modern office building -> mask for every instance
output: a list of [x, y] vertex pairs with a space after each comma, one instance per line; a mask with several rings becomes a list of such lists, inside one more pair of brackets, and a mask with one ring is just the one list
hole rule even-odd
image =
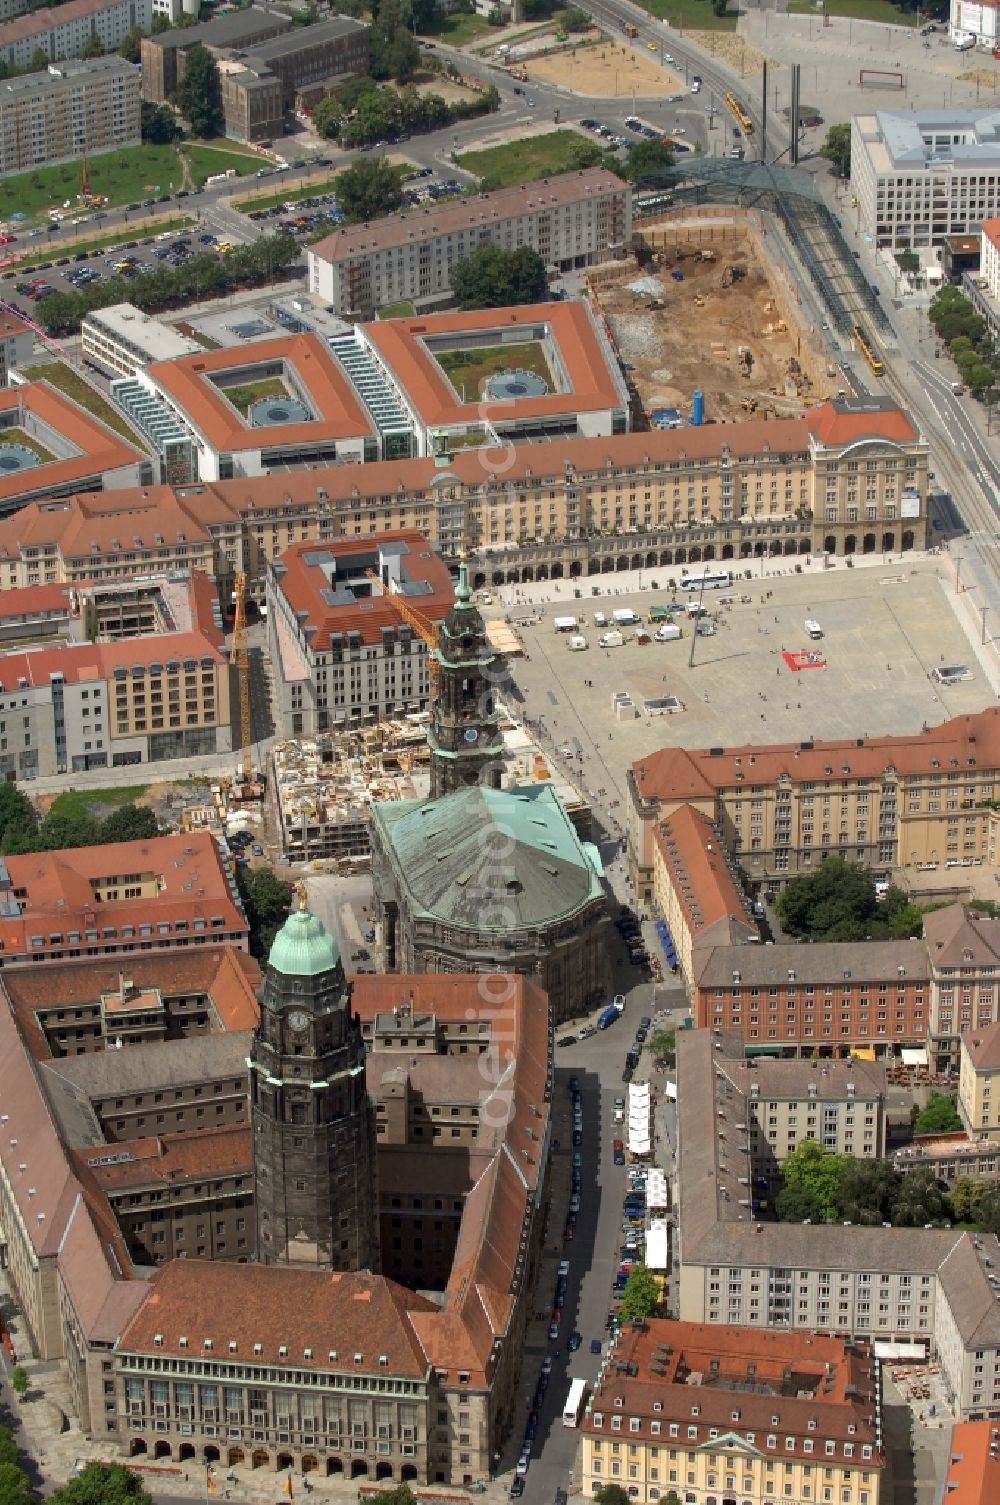
[[47, 70], [0, 81], [0, 176], [28, 171], [36, 167], [79, 159], [82, 152], [89, 154], [111, 149], [135, 147], [141, 143], [140, 113], [142, 84], [134, 66], [115, 54], [86, 60], [75, 59], [50, 63]]
[[112, 377], [132, 377], [145, 367], [156, 363], [204, 353], [203, 347], [171, 326], [127, 303], [92, 310], [85, 315], [81, 327], [81, 348], [84, 361]]
[[27, 68], [37, 50], [43, 51], [51, 63], [62, 58], [77, 59], [93, 35], [108, 53], [113, 52], [129, 32], [137, 27], [144, 31], [149, 30], [152, 18], [151, 0], [68, 0], [64, 5], [45, 7], [0, 24], [0, 60], [15, 68]]
[[[0, 388], [0, 445], [5, 463], [0, 473], [0, 518], [16, 512], [37, 496], [49, 501], [77, 491], [114, 491], [143, 484], [151, 478], [151, 460], [93, 414], [44, 380]], [[32, 442], [20, 442], [21, 432]]]
[[590, 168], [549, 179], [383, 218], [372, 223], [339, 230], [308, 248], [308, 286], [312, 295], [341, 315], [371, 319], [383, 305], [407, 298], [422, 308], [449, 296], [454, 265], [486, 241], [512, 249], [525, 244], [538, 252], [547, 265], [562, 271], [594, 264], [624, 253], [631, 245], [631, 188], [606, 169]]
[[271, 660], [275, 667], [276, 712], [283, 734], [295, 737], [361, 722], [377, 722], [426, 709], [430, 692], [428, 649], [419, 627], [433, 634], [455, 601], [451, 577], [440, 556], [420, 533], [403, 531], [295, 545], [269, 566], [266, 597]]
[[722, 1328], [691, 1322], [649, 1319], [626, 1326], [603, 1365], [580, 1426], [583, 1497], [593, 1497], [607, 1485], [618, 1485], [641, 1505], [653, 1505], [671, 1494], [694, 1501], [783, 1499], [801, 1505], [826, 1498], [844, 1505], [879, 1505], [886, 1456], [877, 1417], [881, 1376], [871, 1346], [831, 1336], [770, 1332], [730, 1325]]
[[851, 184], [857, 230], [873, 239], [877, 249], [918, 251], [941, 243], [949, 235], [977, 235], [984, 221], [996, 215], [1000, 205], [1000, 112], [993, 109], [918, 109], [904, 113], [884, 110], [852, 117]]

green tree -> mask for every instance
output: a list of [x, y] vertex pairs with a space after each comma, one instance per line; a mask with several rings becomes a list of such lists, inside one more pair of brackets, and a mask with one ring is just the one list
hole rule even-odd
[[344, 112], [340, 103], [331, 95], [317, 102], [313, 110], [313, 125], [320, 135], [327, 139], [333, 139], [337, 137], [344, 119]]
[[155, 814], [149, 807], [129, 803], [121, 806], [113, 811], [102, 821], [100, 829], [100, 839], [103, 844], [152, 839], [161, 833]]
[[932, 1170], [928, 1167], [913, 1167], [903, 1176], [891, 1210], [891, 1221], [895, 1227], [921, 1227], [929, 1223], [937, 1223], [946, 1219], [948, 1210], [946, 1197], [937, 1184]]
[[29, 1387], [29, 1380], [26, 1370], [20, 1365], [16, 1365], [13, 1370], [11, 1378], [11, 1386], [17, 1396], [23, 1398], [27, 1392]]
[[890, 1211], [899, 1189], [900, 1177], [890, 1161], [847, 1158], [842, 1168], [839, 1187], [839, 1214], [841, 1219], [860, 1225], [878, 1226], [889, 1219]]
[[659, 139], [643, 139], [632, 144], [629, 148], [624, 168], [625, 176], [636, 185], [646, 187], [658, 187], [667, 185], [672, 181], [673, 151]]
[[915, 1134], [928, 1134], [948, 1132], [962, 1128], [962, 1123], [955, 1106], [954, 1099], [947, 1094], [932, 1092], [924, 1108], [917, 1111], [913, 1119], [913, 1129]]
[[47, 51], [42, 46], [36, 46], [33, 51], [25, 72], [30, 74], [47, 70], [51, 60]]
[[556, 11], [553, 19], [559, 29], [569, 33], [589, 31], [593, 24], [593, 19], [587, 11], [577, 6], [572, 6]]
[[92, 29], [79, 54], [82, 59], [94, 59], [104, 55], [104, 47], [96, 31]]
[[0, 1426], [0, 1464], [13, 1464], [20, 1467], [20, 1451], [9, 1428]]
[[676, 1031], [672, 1029], [658, 1029], [650, 1036], [648, 1044], [653, 1059], [670, 1067], [674, 1066], [676, 1059]]
[[141, 60], [141, 40], [144, 34], [141, 27], [137, 25], [131, 28], [122, 39], [117, 48], [118, 54], [131, 63], [138, 64]]
[[813, 873], [793, 878], [778, 896], [775, 906], [784, 929], [793, 935], [813, 940], [858, 940], [866, 937], [876, 916], [877, 901], [871, 871], [860, 864], [850, 863], [839, 857], [826, 857]]
[[50, 1505], [151, 1505], [151, 1497], [137, 1474], [119, 1464], [89, 1463], [61, 1488], [54, 1491], [48, 1498]]
[[251, 952], [260, 960], [266, 962], [275, 936], [288, 914], [291, 906], [291, 894], [287, 885], [276, 877], [273, 871], [267, 867], [237, 869], [237, 884], [249, 924]]
[[623, 1292], [621, 1311], [621, 1319], [625, 1321], [652, 1316], [659, 1310], [660, 1304], [659, 1284], [653, 1274], [644, 1264], [640, 1263], [632, 1267]]
[[617, 1484], [609, 1483], [604, 1485], [594, 1493], [594, 1498], [598, 1505], [630, 1505], [629, 1497], [625, 1489]]
[[385, 157], [379, 156], [357, 161], [336, 179], [337, 204], [347, 222], [354, 223], [377, 218], [399, 208], [402, 202], [401, 170], [390, 164]]
[[1000, 1183], [994, 1182], [983, 1188], [976, 1208], [976, 1224], [983, 1231], [1000, 1236]]
[[424, 34], [433, 28], [440, 18], [440, 10], [437, 0], [412, 0], [411, 7], [411, 17], [414, 30], [419, 34]]
[[496, 244], [487, 243], [480, 246], [469, 256], [455, 263], [452, 279], [453, 290], [460, 307], [466, 309], [497, 307], [543, 301], [547, 295], [547, 276], [542, 258], [529, 247], [508, 250]]
[[414, 1505], [415, 1498], [409, 1486], [405, 1481], [388, 1490], [379, 1492], [383, 1497], [378, 1501], [378, 1505]]
[[1, 1462], [0, 1467], [0, 1505], [31, 1505], [31, 1498], [29, 1481], [21, 1467], [12, 1462]]
[[142, 141], [154, 144], [170, 144], [178, 134], [178, 129], [173, 112], [168, 105], [156, 105], [144, 100], [141, 104], [141, 127]]
[[5, 855], [12, 855], [33, 849], [38, 830], [38, 817], [29, 799], [13, 783], [3, 782], [0, 786], [0, 851]]
[[412, 78], [420, 63], [420, 51], [416, 39], [408, 29], [400, 26], [390, 40], [385, 51], [385, 65], [388, 76], [399, 82], [405, 82]]
[[39, 849], [45, 851], [84, 847], [99, 844], [101, 837], [100, 822], [85, 810], [60, 811], [57, 806], [53, 806], [46, 815], [39, 830]]
[[210, 51], [200, 43], [196, 43], [186, 52], [184, 73], [177, 90], [178, 105], [193, 134], [202, 138], [210, 138], [221, 134], [223, 127], [222, 93], [218, 63]]
[[824, 143], [820, 150], [820, 156], [831, 162], [840, 177], [846, 178], [850, 176], [851, 162], [851, 124], [847, 122], [830, 126]]
[[367, 76], [358, 76], [347, 81], [337, 96], [337, 100], [345, 113], [349, 113], [356, 108], [361, 99], [370, 94], [377, 91], [378, 86], [374, 80]]
[[822, 1221], [819, 1200], [812, 1189], [801, 1183], [783, 1186], [775, 1200], [775, 1210], [779, 1221], [799, 1223]]
[[786, 1158], [782, 1166], [782, 1175], [785, 1188], [800, 1186], [812, 1193], [816, 1200], [817, 1214], [822, 1220], [835, 1219], [839, 1214], [839, 1198], [841, 1178], [847, 1159], [827, 1150], [812, 1138], [806, 1138]]
[[986, 1183], [977, 1182], [968, 1177], [958, 1177], [952, 1189], [950, 1195], [951, 1219], [957, 1223], [978, 1224], [984, 1199], [993, 1188]]

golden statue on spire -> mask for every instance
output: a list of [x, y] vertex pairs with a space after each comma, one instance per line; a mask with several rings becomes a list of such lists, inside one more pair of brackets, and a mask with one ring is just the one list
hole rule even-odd
[[299, 879], [295, 885], [295, 891], [298, 901], [299, 912], [305, 913], [308, 909], [308, 898], [307, 887], [304, 879]]

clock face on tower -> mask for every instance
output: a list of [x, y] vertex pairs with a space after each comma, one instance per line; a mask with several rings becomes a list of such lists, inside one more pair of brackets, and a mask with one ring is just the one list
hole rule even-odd
[[465, 730], [464, 737], [465, 741], [470, 744], [474, 744], [478, 740], [479, 732], [477, 728], [471, 727]]
[[301, 1010], [294, 1010], [288, 1014], [288, 1022], [291, 1029], [296, 1032], [301, 1032], [308, 1028], [309, 1020], [309, 1015]]

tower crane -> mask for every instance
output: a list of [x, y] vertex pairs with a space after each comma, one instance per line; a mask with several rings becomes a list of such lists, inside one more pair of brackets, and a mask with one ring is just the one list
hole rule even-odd
[[[391, 594], [385, 590], [385, 596], [426, 646], [431, 698], [437, 699], [440, 681], [440, 667], [437, 655], [437, 636], [433, 625], [420, 615], [398, 594]], [[383, 585], [380, 575], [374, 569], [366, 569], [365, 573], [375, 584]]]
[[232, 639], [233, 659], [237, 670], [240, 718], [241, 776], [244, 789], [252, 783], [249, 667], [246, 622], [246, 575], [241, 572], [235, 577], [235, 615]]

